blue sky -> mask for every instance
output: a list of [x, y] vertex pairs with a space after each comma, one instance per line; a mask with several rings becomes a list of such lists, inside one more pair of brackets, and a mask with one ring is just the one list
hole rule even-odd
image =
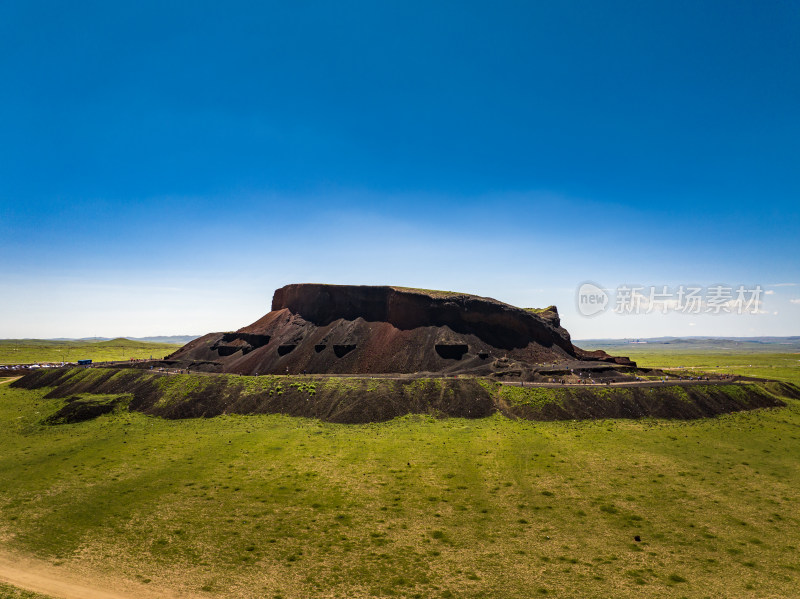
[[[784, 2], [371, 2], [213, 3], [3, 2], [0, 16], [0, 338], [191, 333], [239, 328], [268, 311], [273, 289], [290, 282], [394, 284], [468, 291], [525, 306], [557, 304], [574, 338], [671, 335], [800, 335], [800, 209], [800, 3]], [[576, 288], [587, 280], [612, 288], [622, 285], [760, 285], [768, 291], [758, 315], [688, 315], [684, 314], [580, 317], [576, 308]]]

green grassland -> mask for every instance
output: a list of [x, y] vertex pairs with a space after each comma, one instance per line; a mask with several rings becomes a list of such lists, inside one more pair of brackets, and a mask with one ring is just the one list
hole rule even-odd
[[686, 350], [675, 351], [662, 347], [657, 349], [627, 346], [623, 348], [616, 347], [605, 350], [616, 355], [626, 355], [643, 367], [652, 368], [681, 368], [713, 373], [727, 373], [780, 380], [789, 382], [800, 383], [800, 353], [727, 351], [713, 350], [708, 351]]
[[181, 345], [161, 343], [150, 343], [119, 338], [113, 340], [96, 342], [92, 341], [65, 341], [28, 339], [20, 340], [8, 339], [0, 340], [0, 365], [42, 363], [73, 362], [84, 359], [91, 359], [96, 362], [134, 359], [160, 359], [178, 349]]
[[637, 344], [614, 341], [605, 343], [598, 341], [576, 341], [577, 345], [589, 350], [602, 349], [615, 356], [623, 355], [629, 357], [641, 366], [649, 368], [674, 368], [715, 373], [728, 373], [800, 383], [800, 340], [794, 336], [760, 341], [713, 338], [672, 339], [667, 341], [651, 341], [647, 343]]
[[122, 410], [77, 424], [46, 425], [42, 422], [65, 405], [62, 399], [43, 399], [47, 389], [25, 390], [0, 385], [0, 538], [6, 548], [34, 554], [74, 569], [100, 567], [102, 572], [210, 597], [558, 597], [637, 596], [734, 597], [796, 596], [800, 575], [800, 402], [788, 399], [786, 408], [759, 410], [694, 421], [620, 420], [533, 422], [495, 416], [474, 420], [405, 416], [381, 424], [343, 425], [285, 416], [259, 415], [167, 420]]

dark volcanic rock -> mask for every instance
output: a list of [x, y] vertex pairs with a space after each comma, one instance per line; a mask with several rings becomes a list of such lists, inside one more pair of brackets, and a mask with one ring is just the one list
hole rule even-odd
[[586, 352], [572, 345], [568, 332], [562, 327], [555, 306], [539, 311], [525, 310], [488, 298], [465, 294], [383, 286], [349, 286], [314, 284], [293, 284], [275, 291], [271, 312], [252, 324], [232, 333], [213, 333], [192, 341], [169, 358], [182, 364], [219, 364], [214, 369], [241, 374], [298, 373], [361, 373], [470, 372], [488, 374], [494, 358], [507, 357], [520, 364], [565, 363], [576, 360], [609, 361], [631, 366], [627, 359], [612, 358], [602, 351]]

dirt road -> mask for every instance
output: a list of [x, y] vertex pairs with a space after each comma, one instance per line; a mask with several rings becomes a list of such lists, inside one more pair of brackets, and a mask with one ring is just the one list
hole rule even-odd
[[672, 379], [667, 381], [653, 380], [627, 381], [619, 381], [607, 383], [598, 381], [593, 383], [587, 382], [583, 383], [571, 382], [560, 383], [540, 382], [499, 381], [501, 384], [515, 386], [557, 388], [586, 388], [643, 387], [685, 386], [704, 385], [718, 385], [745, 384], [750, 381], [743, 381], [733, 378], [728, 379], [696, 380], [676, 380]]
[[178, 595], [162, 589], [152, 588], [142, 583], [90, 577], [83, 573], [79, 574], [71, 572], [68, 565], [56, 566], [44, 561], [24, 557], [0, 550], [0, 581], [22, 589], [39, 593], [58, 599], [190, 599], [190, 595]]

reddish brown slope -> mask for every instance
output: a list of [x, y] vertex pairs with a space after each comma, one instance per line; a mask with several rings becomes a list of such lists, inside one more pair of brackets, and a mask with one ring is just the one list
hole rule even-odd
[[233, 333], [212, 333], [192, 342], [174, 354], [171, 359], [186, 362], [207, 362], [210, 369], [243, 374], [292, 373], [359, 373], [464, 372], [478, 370], [503, 356], [527, 364], [563, 362], [579, 359], [606, 360], [609, 356], [589, 354], [573, 346], [566, 330], [562, 328], [555, 308], [536, 314], [492, 299], [465, 294], [438, 292], [393, 287], [299, 284], [285, 286], [275, 292], [271, 311], [256, 322]]

